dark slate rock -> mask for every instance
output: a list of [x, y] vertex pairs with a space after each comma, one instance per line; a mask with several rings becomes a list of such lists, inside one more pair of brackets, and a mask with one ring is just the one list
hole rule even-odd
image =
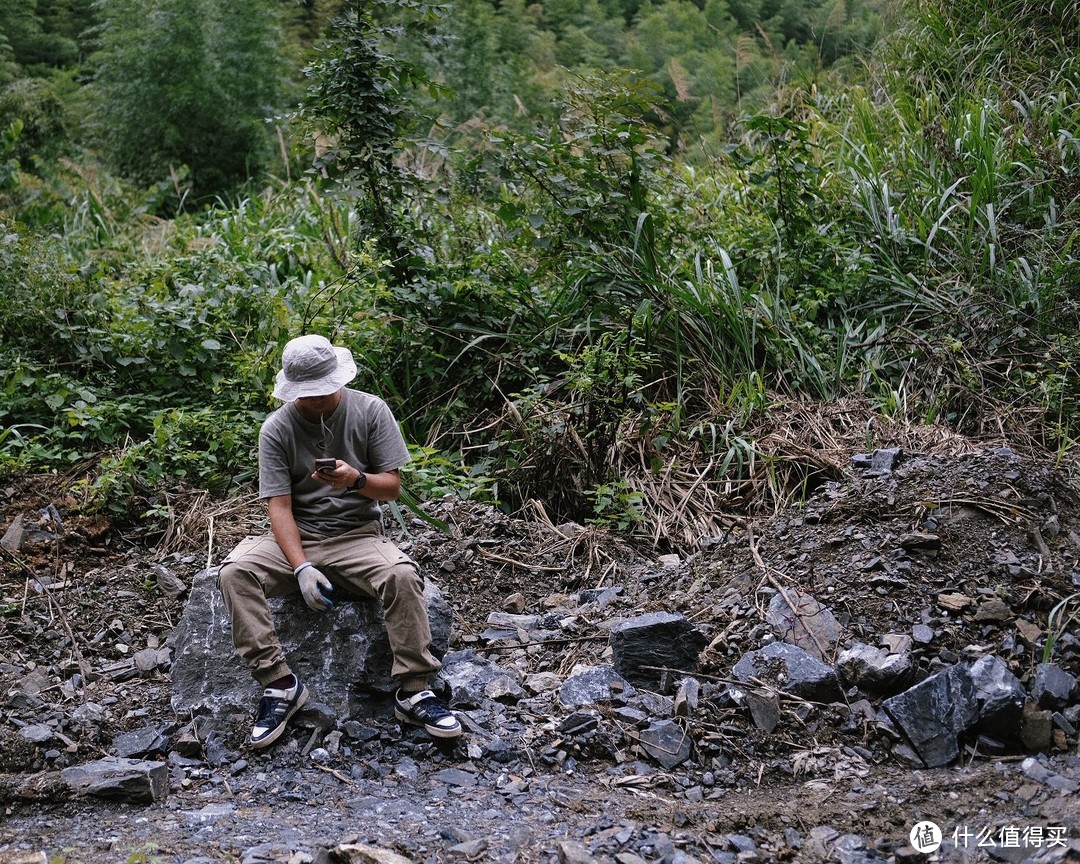
[[55, 730], [50, 726], [46, 724], [30, 724], [19, 729], [19, 737], [29, 742], [36, 744], [45, 744], [52, 740], [55, 736]]
[[891, 474], [898, 464], [903, 455], [902, 448], [875, 449], [871, 454], [855, 454], [851, 459], [853, 467], [868, 471], [873, 474]]
[[837, 659], [837, 668], [844, 679], [865, 691], [877, 694], [893, 694], [905, 688], [910, 681], [912, 670], [912, 663], [910, 655], [906, 653], [888, 653], [876, 647], [856, 642], [852, 647], [842, 652]]
[[1041, 663], [1036, 666], [1031, 695], [1041, 708], [1048, 709], [1061, 709], [1067, 707], [1074, 699], [1078, 690], [1078, 683], [1076, 678], [1055, 664], [1049, 663]]
[[1059, 712], [1054, 712], [1051, 717], [1052, 723], [1054, 727], [1063, 731], [1068, 737], [1075, 737], [1077, 734], [1077, 729], [1064, 715]]
[[345, 734], [350, 740], [361, 742], [361, 743], [375, 740], [379, 738], [381, 733], [379, 729], [369, 726], [364, 725], [356, 720], [345, 721], [342, 727]]
[[589, 604], [595, 604], [597, 608], [603, 608], [607, 605], [617, 596], [623, 592], [622, 586], [611, 586], [604, 588], [585, 589], [578, 594], [578, 602], [580, 606], [585, 606]]
[[317, 729], [323, 732], [327, 732], [335, 728], [338, 719], [336, 713], [332, 707], [310, 698], [295, 716], [294, 723], [302, 728], [311, 729]]
[[636, 686], [659, 690], [662, 673], [643, 667], [661, 667], [687, 672], [696, 671], [699, 653], [708, 644], [708, 639], [688, 622], [684, 616], [661, 612], [655, 612], [633, 618], [618, 625], [611, 630], [610, 641], [613, 652], [613, 664], [617, 672]]
[[471, 650], [462, 650], [446, 655], [443, 660], [443, 667], [438, 676], [439, 685], [448, 692], [450, 705], [454, 707], [472, 707], [479, 706], [485, 697], [486, 688], [492, 683], [508, 675], [507, 670], [490, 660]]
[[461, 787], [477, 785], [477, 775], [460, 769], [452, 768], [447, 768], [441, 770], [434, 774], [434, 778], [449, 785]]
[[484, 689], [484, 693], [487, 698], [507, 704], [513, 704], [525, 698], [528, 694], [518, 682], [516, 672], [503, 670], [503, 674], [488, 682]]
[[941, 539], [939, 535], [931, 533], [913, 532], [901, 536], [898, 541], [900, 546], [908, 551], [937, 550], [941, 548]]
[[776, 697], [768, 698], [749, 690], [742, 696], [750, 712], [751, 718], [755, 725], [767, 734], [771, 734], [779, 723], [780, 717], [780, 710]]
[[696, 711], [700, 702], [701, 684], [696, 678], [688, 677], [680, 681], [677, 692], [673, 701], [673, 709], [676, 715], [689, 717]]
[[90, 701], [83, 704], [74, 709], [71, 714], [71, 719], [74, 725], [78, 728], [91, 728], [99, 725], [107, 721], [108, 717], [108, 710], [103, 706], [95, 702]]
[[645, 752], [665, 769], [671, 770], [689, 759], [691, 754], [691, 738], [687, 730], [672, 720], [661, 720], [653, 723], [636, 733]]
[[140, 758], [163, 752], [168, 748], [168, 738], [159, 727], [144, 727], [135, 730], [117, 735], [113, 740], [113, 748], [117, 756], [123, 758]]
[[771, 599], [766, 615], [767, 622], [779, 638], [799, 646], [820, 660], [833, 656], [836, 647], [842, 635], [842, 627], [832, 612], [809, 594], [789, 586], [782, 592], [777, 592]]
[[900, 448], [886, 448], [873, 451], [871, 458], [871, 472], [879, 474], [891, 474], [895, 469], [899, 463], [903, 455], [903, 450]]
[[597, 864], [598, 859], [591, 854], [586, 846], [577, 841], [561, 840], [558, 844], [558, 859], [559, 864]]
[[622, 722], [634, 726], [645, 726], [649, 718], [646, 713], [632, 706], [622, 706], [615, 710], [615, 717]]
[[978, 719], [978, 708], [975, 696], [975, 685], [967, 666], [957, 664], [933, 675], [902, 693], [885, 700], [882, 706], [898, 728], [905, 734], [924, 763], [929, 767], [941, 767], [951, 762], [959, 753], [958, 736]]
[[114, 758], [107, 758], [61, 770], [61, 779], [78, 794], [122, 800], [134, 803], [151, 803], [164, 799], [168, 793], [168, 765], [163, 762]]
[[741, 855], [745, 855], [755, 857], [758, 855], [758, 849], [753, 839], [746, 835], [734, 834], [729, 834], [724, 837], [730, 845]]
[[635, 689], [611, 667], [604, 665], [585, 670], [567, 679], [559, 688], [559, 701], [564, 707], [573, 708], [585, 705], [627, 699], [636, 694]]
[[[270, 599], [270, 606], [289, 664], [305, 683], [313, 696], [338, 712], [350, 716], [361, 713], [365, 702], [364, 689], [388, 693], [395, 688], [389, 673], [392, 660], [379, 603], [368, 600], [338, 602], [331, 610], [319, 614], [309, 609], [298, 595]], [[202, 571], [195, 579], [187, 605], [175, 634], [172, 707], [177, 714], [250, 711], [257, 702], [261, 691], [234, 653], [229, 617], [216, 584], [217, 567]], [[429, 582], [425, 590], [435, 653], [441, 656], [447, 649], [452, 616], [440, 591]]]
[[983, 656], [971, 666], [970, 673], [975, 690], [974, 696], [977, 704], [978, 719], [973, 728], [995, 738], [1007, 741], [1017, 741], [1025, 698], [1025, 692], [1020, 682], [1009, 669], [1005, 661], [995, 656]]
[[985, 756], [999, 756], [1003, 755], [1007, 752], [1007, 748], [1006, 744], [999, 740], [986, 735], [980, 735], [976, 737], [975, 746], [978, 753]]
[[835, 670], [797, 646], [782, 642], [776, 642], [744, 655], [732, 668], [732, 674], [737, 680], [745, 682], [755, 678], [775, 685], [776, 689], [816, 702], [831, 702], [841, 698], [842, 694]]
[[567, 716], [557, 725], [556, 730], [560, 735], [580, 735], [598, 728], [600, 723], [600, 716], [598, 712], [592, 711], [578, 711]]

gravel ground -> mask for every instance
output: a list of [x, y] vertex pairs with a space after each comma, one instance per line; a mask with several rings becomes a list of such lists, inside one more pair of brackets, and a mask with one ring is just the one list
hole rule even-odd
[[[281, 744], [262, 752], [243, 747], [246, 718], [228, 718], [195, 748], [180, 746], [189, 720], [171, 714], [168, 641], [184, 607], [186, 586], [205, 565], [212, 514], [218, 555], [259, 516], [251, 502], [200, 506], [153, 546], [127, 538], [102, 518], [71, 515], [74, 502], [32, 478], [1, 493], [0, 531], [22, 515], [27, 537], [0, 569], [0, 684], [5, 695], [0, 717], [0, 862], [386, 861], [392, 851], [412, 861], [640, 862], [1080, 860], [1080, 764], [1075, 730], [1078, 694], [1058, 714], [1062, 722], [1039, 746], [961, 737], [959, 757], [945, 768], [920, 768], [881, 712], [884, 695], [847, 686], [840, 701], [821, 705], [769, 690], [776, 717], [768, 725], [730, 694], [734, 665], [749, 652], [778, 638], [765, 609], [780, 590], [806, 592], [834, 614], [842, 630], [836, 649], [917, 634], [911, 645], [912, 681], [981, 657], [998, 657], [1028, 690], [1050, 633], [1052, 661], [1064, 672], [1080, 677], [1080, 650], [1074, 623], [1058, 629], [1063, 601], [1079, 590], [1080, 497], [1073, 481], [1057, 467], [997, 449], [948, 454], [906, 453], [888, 474], [857, 466], [818, 485], [803, 506], [741, 524], [693, 550], [660, 551], [583, 529], [506, 516], [489, 507], [446, 499], [426, 509], [456, 527], [449, 537], [417, 519], [390, 529], [445, 592], [455, 614], [451, 651], [473, 650], [523, 681], [543, 674], [562, 682], [578, 669], [612, 662], [607, 634], [621, 621], [655, 610], [684, 615], [708, 643], [693, 674], [701, 697], [676, 719], [693, 743], [688, 759], [664, 768], [627, 732], [626, 711], [644, 704], [659, 718], [676, 688], [646, 703], [595, 705], [584, 733], [575, 712], [542, 691], [462, 707], [468, 733], [455, 747], [438, 749], [420, 733], [403, 732], [380, 705], [363, 718], [298, 717]], [[148, 806], [75, 796], [58, 779], [58, 770], [116, 753], [117, 735], [157, 725], [166, 734], [154, 758], [169, 763], [169, 796]], [[491, 612], [558, 613], [570, 620], [558, 639], [495, 643], [484, 636]], [[912, 847], [911, 828], [927, 820], [939, 825], [945, 842], [927, 858]], [[603, 607], [584, 603], [583, 590], [618, 588]], [[911, 532], [939, 538], [933, 549], [912, 549]], [[45, 741], [28, 740], [27, 727], [51, 728]], [[148, 650], [152, 663], [135, 666], [134, 657]]]

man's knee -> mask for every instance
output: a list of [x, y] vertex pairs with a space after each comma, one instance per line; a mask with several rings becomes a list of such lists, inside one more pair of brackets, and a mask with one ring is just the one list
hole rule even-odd
[[226, 562], [220, 566], [217, 578], [218, 588], [222, 595], [227, 598], [250, 592], [253, 587], [258, 587], [259, 581], [256, 575], [250, 568], [244, 567], [241, 562]]
[[424, 586], [424, 579], [418, 568], [410, 559], [404, 562], [396, 563], [392, 568], [392, 577], [399, 586], [408, 586], [409, 589], [422, 593]]
[[419, 598], [423, 595], [424, 587], [424, 580], [416, 566], [410, 561], [406, 561], [395, 563], [387, 567], [384, 575], [377, 587], [378, 591], [384, 599], [415, 597]]

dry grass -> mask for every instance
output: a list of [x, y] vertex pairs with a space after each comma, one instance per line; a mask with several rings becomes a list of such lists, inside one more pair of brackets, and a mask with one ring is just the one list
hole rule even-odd
[[850, 466], [852, 455], [895, 446], [908, 452], [930, 455], [964, 455], [1007, 442], [1001, 437], [974, 439], [937, 426], [888, 421], [863, 400], [850, 399], [829, 403], [813, 403], [788, 399], [775, 402], [765, 417], [740, 432], [742, 441], [753, 441], [752, 450], [740, 465], [707, 453], [699, 441], [687, 442], [669, 455], [660, 471], [654, 469], [645, 439], [636, 435], [623, 435], [612, 456], [617, 475], [640, 496], [646, 534], [653, 544], [694, 549], [707, 539], [721, 536], [751, 516], [774, 513], [805, 498], [819, 483], [840, 477]]
[[180, 493], [166, 497], [169, 519], [165, 532], [154, 551], [160, 559], [176, 553], [206, 555], [207, 565], [219, 559], [240, 540], [250, 534], [260, 534], [268, 530], [265, 508], [254, 491], [215, 501], [204, 491]]
[[[736, 457], [707, 447], [700, 438], [669, 444], [659, 464], [651, 441], [634, 422], [627, 422], [609, 454], [611, 475], [622, 483], [626, 492], [640, 495], [641, 519], [634, 536], [656, 548], [695, 550], [712, 538], [719, 538], [753, 518], [776, 513], [805, 499], [819, 484], [844, 476], [853, 455], [896, 446], [909, 453], [938, 456], [971, 454], [992, 446], [1007, 446], [1027, 456], [1046, 453], [1023, 429], [1003, 426], [982, 437], [963, 436], [943, 426], [887, 419], [864, 399], [849, 398], [827, 403], [775, 398], [768, 411], [737, 432], [743, 447]], [[176, 553], [207, 555], [207, 560], [217, 560], [246, 535], [267, 531], [265, 510], [254, 491], [216, 501], [204, 492], [182, 492], [166, 497], [170, 518], [156, 551], [161, 558]], [[585, 561], [587, 581], [599, 586], [609, 579], [614, 562], [603, 550], [611, 541], [611, 533], [590, 527], [569, 535], [551, 518], [552, 502], [538, 495], [527, 500], [517, 515], [538, 525], [538, 546], [524, 560], [503, 562], [526, 572], [540, 559]], [[581, 453], [572, 436], [565, 436], [563, 455], [545, 453], [545, 460], [555, 458], [566, 485], [580, 487]]]

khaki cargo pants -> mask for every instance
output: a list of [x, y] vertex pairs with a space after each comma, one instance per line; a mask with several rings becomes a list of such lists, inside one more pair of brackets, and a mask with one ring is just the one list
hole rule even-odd
[[[379, 599], [394, 660], [391, 673], [406, 691], [426, 689], [441, 665], [431, 652], [431, 632], [423, 593], [424, 583], [413, 561], [382, 535], [379, 522], [371, 522], [337, 537], [323, 537], [300, 532], [306, 556], [335, 586], [335, 592]], [[272, 534], [247, 537], [223, 560], [217, 581], [231, 618], [233, 639], [237, 653], [262, 687], [290, 672], [266, 599], [300, 592], [297, 579]]]

